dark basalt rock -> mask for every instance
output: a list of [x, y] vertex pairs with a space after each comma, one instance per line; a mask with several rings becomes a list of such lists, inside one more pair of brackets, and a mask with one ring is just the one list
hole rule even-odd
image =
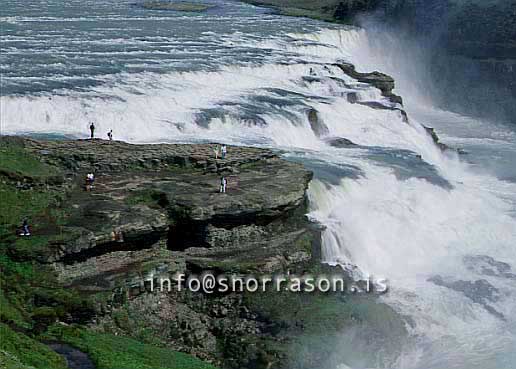
[[307, 112], [308, 120], [313, 131], [317, 137], [319, 137], [324, 136], [329, 134], [329, 130], [327, 126], [322, 121], [319, 116], [317, 110], [313, 109], [308, 110]]
[[358, 96], [359, 95], [355, 92], [351, 92], [346, 95], [348, 103], [354, 104], [358, 102], [359, 101]]
[[87, 354], [77, 349], [66, 344], [58, 343], [49, 343], [48, 346], [53, 350], [64, 357], [69, 368], [70, 369], [94, 369], [96, 368], [93, 362]]
[[489, 304], [496, 302], [500, 299], [500, 292], [486, 280], [484, 279], [474, 281], [466, 281], [462, 280], [452, 281], [447, 280], [438, 275], [430, 278], [427, 280], [438, 286], [445, 287], [463, 294], [465, 296], [475, 303], [479, 304], [491, 314], [504, 321], [506, 320], [503, 314], [498, 311]]
[[440, 140], [434, 128], [423, 126], [428, 134], [429, 134], [434, 142], [440, 149], [444, 151], [450, 149], [450, 147], [440, 142]]
[[327, 143], [331, 146], [341, 148], [347, 148], [359, 146], [350, 140], [345, 138], [338, 137], [336, 138], [331, 138], [326, 140]]
[[[101, 256], [110, 252], [126, 252], [151, 248], [160, 244], [168, 244], [172, 250], [181, 251], [191, 248], [215, 248], [232, 240], [244, 249], [254, 242], [274, 241], [280, 249], [281, 239], [292, 240], [291, 236], [306, 228], [302, 223], [291, 228], [265, 230], [268, 226], [277, 222], [285, 224], [296, 210], [305, 207], [305, 192], [312, 175], [300, 165], [282, 160], [270, 151], [252, 148], [228, 147], [228, 158], [215, 160], [213, 152], [215, 145], [136, 145], [98, 140], [70, 141], [46, 141], [25, 140], [26, 148], [34, 153], [47, 152], [40, 160], [62, 166], [72, 185], [67, 191], [68, 219], [66, 227], [69, 238], [41, 257], [48, 262], [60, 261], [70, 264]], [[93, 170], [96, 176], [95, 189], [91, 192], [84, 191], [84, 175]], [[220, 175], [225, 175], [228, 181], [228, 194], [219, 194]], [[115, 239], [114, 233], [123, 233], [123, 243]], [[253, 233], [244, 230], [256, 227], [264, 232]], [[267, 257], [278, 256], [272, 251]], [[266, 237], [274, 231], [274, 238]], [[303, 214], [294, 216], [303, 220]]]
[[357, 72], [355, 67], [353, 64], [341, 62], [334, 65], [338, 67], [346, 74], [360, 82], [369, 84], [377, 88], [381, 91], [383, 96], [387, 97], [392, 103], [401, 105], [403, 102], [401, 97], [393, 93], [392, 91], [395, 87], [395, 82], [393, 78], [383, 73], [377, 71], [366, 73]]

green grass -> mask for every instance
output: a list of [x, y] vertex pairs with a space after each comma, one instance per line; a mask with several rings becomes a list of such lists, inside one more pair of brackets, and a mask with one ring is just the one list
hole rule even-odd
[[158, 204], [160, 201], [162, 195], [159, 193], [149, 189], [149, 190], [132, 191], [125, 200], [126, 204], [131, 206], [138, 205], [147, 205], [151, 207], [159, 207]]
[[0, 172], [9, 173], [14, 174], [18, 176], [39, 179], [47, 178], [53, 176], [58, 175], [59, 171], [55, 168], [44, 163], [35, 156], [19, 146], [13, 144], [2, 142], [0, 149]]
[[[16, 332], [4, 324], [0, 323], [0, 368], [4, 369], [25, 368], [33, 367], [39, 369], [63, 369], [67, 368], [64, 359], [59, 355], [43, 344], [25, 335]], [[4, 360], [1, 359], [5, 359], [5, 364], [3, 364]]]
[[23, 314], [20, 309], [15, 306], [7, 297], [4, 290], [0, 289], [0, 321], [11, 322], [15, 324], [20, 327], [28, 328], [30, 326], [26, 322], [26, 318]]
[[[44, 190], [35, 188], [30, 190], [17, 189], [13, 184], [0, 182], [0, 254], [9, 250], [18, 257], [27, 260], [45, 256], [50, 250], [51, 241], [58, 241], [64, 237], [61, 231], [61, 227], [65, 221], [65, 212], [59, 208], [62, 194], [57, 190], [48, 189]], [[16, 234], [21, 225], [24, 218], [27, 218], [32, 231], [32, 237], [18, 237]]]
[[34, 367], [23, 364], [16, 356], [11, 353], [6, 351], [0, 350], [0, 368], [5, 369], [35, 369]]
[[305, 333], [340, 331], [352, 323], [369, 322], [374, 322], [374, 326], [382, 327], [389, 331], [397, 331], [403, 336], [404, 327], [398, 315], [390, 308], [384, 304], [377, 303], [374, 298], [367, 296], [351, 296], [317, 293], [307, 293], [277, 292], [272, 290], [264, 293], [246, 294], [245, 299], [252, 310], [271, 320], [287, 326], [295, 326], [302, 321]]
[[53, 198], [51, 191], [25, 190], [20, 190], [13, 186], [4, 183], [0, 183], [0, 224], [11, 224], [23, 217], [33, 215], [41, 212], [47, 208]]
[[71, 327], [63, 327], [55, 326], [50, 331], [50, 337], [69, 344], [89, 354], [98, 369], [214, 369], [216, 368], [189, 355], [150, 345], [139, 342], [130, 338], [101, 333], [92, 332], [87, 330]]

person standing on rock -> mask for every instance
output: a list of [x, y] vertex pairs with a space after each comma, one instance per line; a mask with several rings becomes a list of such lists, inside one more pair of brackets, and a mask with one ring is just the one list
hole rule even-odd
[[223, 175], [220, 180], [220, 193], [226, 193], [227, 184], [227, 180]]
[[90, 138], [93, 139], [94, 137], [95, 126], [93, 122], [92, 121], [89, 127], [90, 131]]
[[86, 191], [91, 191], [93, 188], [95, 178], [93, 173], [88, 173], [86, 177]]
[[227, 147], [226, 145], [222, 145], [221, 150], [221, 158], [224, 159], [226, 158], [227, 152]]
[[107, 134], [109, 141], [113, 141], [113, 130], [111, 129]]
[[217, 144], [214, 149], [215, 158], [217, 161], [219, 154], [219, 147]]

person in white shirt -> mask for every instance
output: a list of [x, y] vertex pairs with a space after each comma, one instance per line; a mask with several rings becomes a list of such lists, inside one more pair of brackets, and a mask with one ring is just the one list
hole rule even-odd
[[220, 182], [220, 193], [226, 193], [227, 183], [227, 179], [225, 177], [221, 177]]

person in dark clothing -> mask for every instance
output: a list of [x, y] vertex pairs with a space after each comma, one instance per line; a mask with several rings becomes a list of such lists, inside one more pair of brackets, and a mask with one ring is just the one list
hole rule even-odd
[[31, 235], [29, 226], [28, 221], [26, 218], [23, 221], [21, 233], [22, 236], [29, 236]]
[[89, 128], [90, 128], [91, 135], [90, 138], [93, 139], [94, 137], [95, 126], [93, 122], [91, 123]]
[[111, 129], [107, 134], [107, 135], [109, 139], [109, 141], [112, 141], [113, 139], [113, 130]]

